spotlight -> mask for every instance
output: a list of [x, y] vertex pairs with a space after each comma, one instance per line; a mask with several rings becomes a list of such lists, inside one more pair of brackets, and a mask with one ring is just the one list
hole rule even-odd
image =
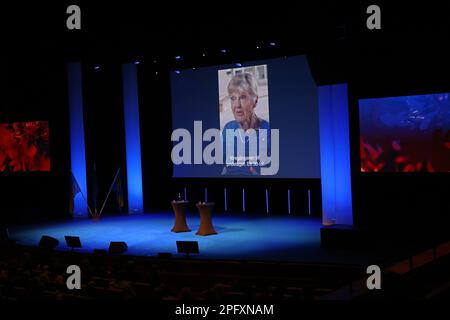
[[222, 53], [226, 53], [228, 51], [226, 49], [222, 49], [221, 51]]
[[101, 67], [97, 65], [93, 68], [96, 70], [99, 70], [100, 68]]
[[237, 66], [235, 67], [242, 67], [242, 65], [243, 64], [239, 63], [234, 64]]
[[181, 58], [181, 56], [177, 55], [179, 56], [175, 56], [176, 61], [177, 60], [180, 60]]
[[206, 54], [204, 53], [201, 55], [204, 57], [206, 57]]
[[261, 47], [257, 46], [256, 45], [256, 49], [259, 49]]
[[178, 74], [182, 73], [178, 70], [175, 70], [176, 75], [177, 74]]
[[135, 66], [136, 65], [139, 65], [140, 63], [140, 61], [134, 61]]
[[274, 42], [270, 42], [270, 46], [275, 47], [276, 45], [276, 43]]

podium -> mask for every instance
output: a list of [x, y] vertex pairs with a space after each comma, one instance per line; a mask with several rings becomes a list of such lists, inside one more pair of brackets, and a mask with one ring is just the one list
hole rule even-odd
[[189, 202], [184, 200], [176, 201], [175, 200], [171, 202], [175, 215], [175, 222], [174, 227], [170, 230], [173, 232], [179, 233], [180, 232], [189, 232], [191, 231], [188, 226], [186, 222], [186, 209]]
[[197, 235], [199, 235], [204, 236], [217, 234], [217, 233], [214, 228], [212, 222], [212, 212], [215, 204], [213, 203], [207, 202], [209, 203], [197, 203], [197, 207], [199, 211], [200, 217], [200, 226], [196, 234]]

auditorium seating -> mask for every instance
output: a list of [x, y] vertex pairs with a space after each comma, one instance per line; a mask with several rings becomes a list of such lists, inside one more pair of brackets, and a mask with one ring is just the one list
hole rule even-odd
[[[32, 299], [76, 301], [134, 299], [169, 300], [192, 299], [196, 300], [261, 301], [265, 299], [293, 301], [304, 300], [317, 300], [330, 294], [344, 284], [352, 281], [364, 274], [362, 268], [352, 266], [272, 262], [191, 260], [163, 259], [140, 257], [118, 256], [104, 256], [100, 257], [76, 252], [53, 252], [49, 257], [36, 248], [15, 247], [11, 250], [2, 251], [0, 258], [0, 300], [23, 300]], [[400, 292], [407, 292], [409, 297], [442, 297], [448, 295], [450, 288], [439, 282], [446, 275], [450, 262], [449, 255], [427, 264], [419, 266], [412, 272], [388, 276], [383, 284], [389, 287], [385, 294], [394, 296]], [[92, 271], [82, 275], [82, 289], [78, 291], [67, 290], [65, 284], [65, 264], [83, 264]], [[357, 299], [377, 299], [376, 292], [362, 296]]]
[[[216, 299], [226, 299], [236, 301], [245, 301], [250, 296], [257, 299], [277, 294], [279, 299], [287, 299], [295, 297], [303, 299], [305, 295], [296, 294], [295, 290], [302, 292], [304, 286], [312, 286], [321, 282], [322, 270], [315, 274], [312, 266], [301, 264], [241, 261], [231, 261], [173, 260], [139, 257], [135, 257], [130, 262], [130, 257], [116, 256], [96, 256], [74, 252], [54, 252], [48, 257], [35, 248], [16, 248], [7, 253], [3, 253], [0, 260], [0, 270], [3, 274], [11, 271], [5, 266], [13, 264], [20, 266], [15, 275], [14, 285], [0, 277], [0, 296], [2, 300], [9, 299], [19, 300], [37, 298], [51, 300], [68, 300], [73, 301], [95, 299], [115, 300], [122, 299], [153, 299], [176, 300], [188, 297], [195, 300]], [[78, 291], [68, 291], [65, 286], [65, 269], [61, 267], [70, 264], [83, 264], [89, 263], [89, 268], [93, 270], [90, 275], [82, 274], [82, 289]], [[330, 281], [326, 290], [333, 290], [336, 282]], [[25, 265], [30, 268], [29, 273], [22, 269]], [[345, 278], [349, 275], [342, 271], [341, 275]], [[28, 256], [27, 261], [23, 261], [24, 256]], [[29, 254], [23, 255], [26, 250]]]

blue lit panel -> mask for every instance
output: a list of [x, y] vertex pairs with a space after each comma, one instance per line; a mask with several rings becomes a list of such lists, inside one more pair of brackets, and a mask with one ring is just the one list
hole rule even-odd
[[319, 103], [320, 137], [321, 171], [322, 193], [323, 221], [323, 225], [340, 224], [353, 225], [350, 156], [349, 125], [348, 114], [348, 107], [347, 84], [340, 84], [338, 85], [328, 85], [319, 87]]
[[123, 75], [123, 88], [124, 110], [126, 155], [128, 202], [129, 213], [142, 213], [143, 211], [142, 173], [141, 160], [140, 135], [139, 108], [138, 97], [137, 72], [137, 66], [133, 63], [123, 65], [122, 69]]
[[86, 217], [88, 214], [88, 210], [86, 202], [82, 195], [87, 195], [86, 170], [85, 143], [84, 134], [82, 84], [82, 80], [81, 63], [70, 63], [68, 66], [68, 89], [70, 121], [70, 136], [71, 158], [71, 170], [80, 188], [81, 193], [77, 193], [74, 199], [74, 216], [79, 217]]

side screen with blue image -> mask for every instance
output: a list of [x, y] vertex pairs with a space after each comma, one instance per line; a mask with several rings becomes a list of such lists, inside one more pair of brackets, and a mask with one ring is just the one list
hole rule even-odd
[[433, 94], [367, 99], [361, 99], [359, 103], [360, 125], [360, 148], [361, 172], [450, 172], [450, 93]]

